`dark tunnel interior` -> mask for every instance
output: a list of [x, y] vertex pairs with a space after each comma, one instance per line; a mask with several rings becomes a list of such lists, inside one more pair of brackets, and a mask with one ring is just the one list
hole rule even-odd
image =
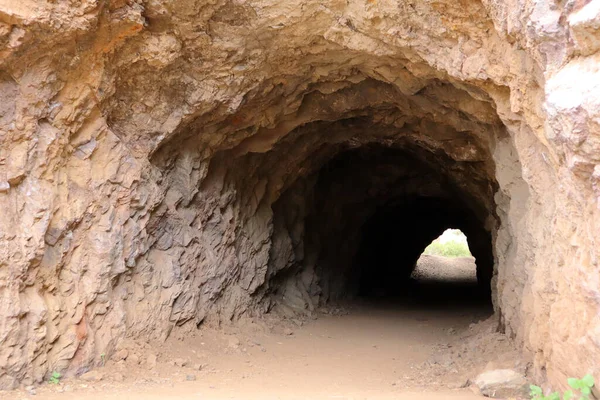
[[420, 256], [427, 245], [449, 228], [459, 229], [466, 234], [470, 250], [476, 260], [477, 281], [480, 291], [484, 294], [489, 292], [493, 270], [493, 258], [490, 233], [483, 228], [469, 210], [447, 199], [420, 197], [416, 197], [389, 204], [378, 210], [362, 227], [362, 238], [356, 259], [360, 270], [360, 282], [359, 293], [365, 295], [376, 289], [382, 289], [388, 293], [397, 293], [408, 282]]
[[[491, 228], [489, 222], [493, 207], [494, 182], [484, 162], [458, 162], [441, 153], [429, 151], [411, 143], [396, 147], [373, 144], [341, 150], [312, 174], [297, 180], [273, 206], [275, 228], [273, 234], [275, 244], [282, 235], [291, 238], [293, 256], [285, 260], [278, 259], [274, 253], [271, 259], [271, 271], [278, 271], [273, 281], [274, 290], [288, 301], [295, 297], [284, 282], [295, 279], [307, 294], [321, 303], [384, 294], [389, 298], [403, 298], [431, 305], [465, 304], [478, 303], [491, 308], [491, 285], [494, 263]], [[457, 282], [421, 282], [410, 277], [421, 254], [430, 243], [448, 228], [460, 229], [467, 237], [469, 248], [476, 261], [476, 279]], [[299, 308], [306, 307], [304, 299], [299, 301]]]

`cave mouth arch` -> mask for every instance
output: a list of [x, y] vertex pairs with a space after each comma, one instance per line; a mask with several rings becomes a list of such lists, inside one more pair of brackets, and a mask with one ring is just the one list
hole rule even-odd
[[[460, 223], [470, 227], [470, 245], [478, 262], [479, 285], [496, 306], [496, 238], [505, 226], [501, 224], [510, 193], [500, 192], [499, 177], [521, 183], [520, 166], [512, 140], [497, 111], [495, 100], [479, 89], [438, 79], [426, 80], [416, 93], [365, 75], [363, 71], [335, 83], [314, 83], [284, 115], [271, 108], [270, 98], [250, 97], [240, 105], [240, 119], [231, 118], [221, 123], [207, 125], [202, 129], [193, 120], [155, 152], [151, 161], [162, 170], [161, 184], [168, 187], [164, 201], [149, 223], [163, 231], [183, 232], [198, 244], [168, 250], [179, 260], [191, 260], [192, 278], [185, 284], [201, 288], [184, 290], [175, 306], [175, 321], [231, 320], [247, 315], [261, 315], [279, 307], [295, 313], [311, 313], [321, 306], [354, 297], [360, 292], [361, 270], [356, 264], [365, 225], [380, 212], [397, 212], [436, 202]], [[422, 248], [409, 248], [410, 269], [428, 242], [422, 242]], [[269, 119], [254, 124], [248, 117], [262, 115]], [[156, 237], [155, 244], [163, 246], [162, 237]], [[218, 141], [211, 132], [220, 132]], [[199, 303], [199, 313], [192, 307]]]

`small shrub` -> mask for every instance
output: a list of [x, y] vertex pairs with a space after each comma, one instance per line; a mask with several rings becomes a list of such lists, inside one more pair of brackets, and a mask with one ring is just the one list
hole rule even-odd
[[575, 395], [574, 390], [580, 393], [578, 400], [590, 400], [591, 389], [594, 385], [594, 380], [593, 376], [588, 374], [581, 379], [569, 378], [567, 381], [569, 385], [573, 390], [568, 390], [561, 395], [559, 392], [553, 392], [546, 396], [544, 396], [542, 389], [538, 386], [530, 385], [530, 395], [532, 400], [568, 400], [575, 399]]
[[51, 384], [59, 384], [62, 376], [59, 372], [55, 371], [50, 375], [49, 382]]
[[466, 243], [451, 240], [444, 243], [437, 241], [432, 242], [429, 246], [425, 249], [424, 254], [429, 255], [434, 255], [448, 257], [463, 257], [472, 256]]

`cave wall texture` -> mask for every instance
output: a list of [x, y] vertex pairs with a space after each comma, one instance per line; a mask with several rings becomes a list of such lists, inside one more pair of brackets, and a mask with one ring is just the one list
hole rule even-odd
[[599, 0], [296, 0], [84, 0], [78, 1], [0, 0], [0, 389], [42, 380], [53, 369], [77, 374], [99, 363], [101, 353], [110, 354], [122, 337], [164, 338], [173, 330], [259, 315], [276, 307], [307, 313], [322, 303], [354, 292], [360, 273], [352, 264], [365, 222], [381, 208], [397, 209], [426, 198], [457, 205], [468, 226], [492, 238], [494, 265], [491, 290], [500, 325], [532, 360], [536, 377], [559, 386], [567, 375], [600, 374], [600, 7]]

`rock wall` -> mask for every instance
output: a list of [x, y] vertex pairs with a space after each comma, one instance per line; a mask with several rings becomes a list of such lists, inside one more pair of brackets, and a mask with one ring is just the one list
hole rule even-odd
[[[309, 307], [340, 291], [319, 247], [320, 239], [336, 233], [314, 228], [315, 204], [328, 204], [319, 185], [325, 165], [343, 151], [371, 144], [404, 151], [404, 157], [433, 160], [432, 169], [451, 168], [444, 185], [419, 186], [419, 194], [442, 189], [474, 210], [481, 225], [492, 237], [495, 251], [494, 302], [503, 326], [533, 359], [536, 377], [560, 386], [566, 377], [600, 372], [599, 264], [600, 215], [600, 9], [598, 1], [418, 1], [356, 0], [303, 1], [93, 0], [70, 2], [0, 0], [0, 367], [0, 389], [43, 379], [53, 369], [77, 374], [94, 365], [124, 337], [164, 337], [177, 327], [234, 320], [243, 315], [259, 315], [290, 298], [293, 306]], [[343, 221], [344, 207], [332, 207], [333, 221]]]

